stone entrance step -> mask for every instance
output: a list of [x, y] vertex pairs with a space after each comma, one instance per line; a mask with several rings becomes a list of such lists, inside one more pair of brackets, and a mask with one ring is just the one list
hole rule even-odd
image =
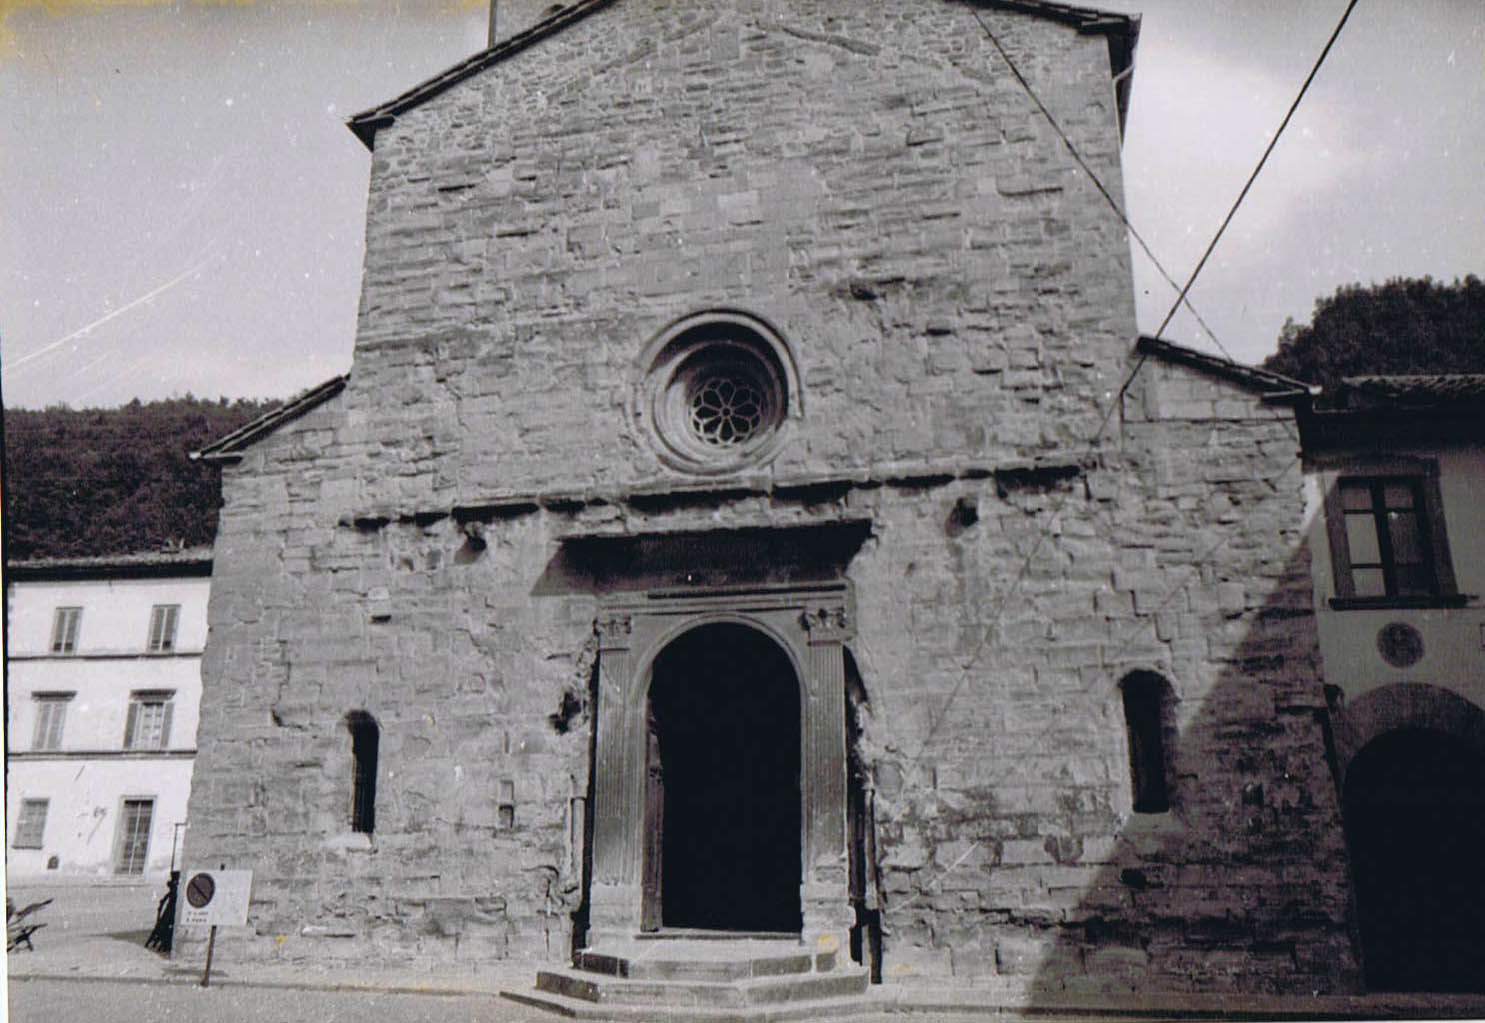
[[534, 992], [503, 992], [507, 998], [573, 1018], [621, 1020], [655, 1019], [753, 1023], [804, 1019], [845, 1018], [877, 1009], [875, 1001], [867, 996], [868, 978], [864, 968], [841, 962], [836, 952], [809, 951], [796, 940], [746, 940], [724, 941], [684, 938], [677, 940], [635, 940], [581, 951], [571, 968], [539, 971]]

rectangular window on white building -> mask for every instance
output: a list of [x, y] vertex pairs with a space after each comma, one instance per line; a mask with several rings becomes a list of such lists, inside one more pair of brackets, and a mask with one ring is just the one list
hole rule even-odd
[[34, 693], [33, 697], [36, 707], [36, 716], [32, 748], [39, 751], [56, 750], [61, 748], [64, 731], [65, 719], [68, 704], [75, 694], [69, 693]]
[[1457, 591], [1446, 533], [1437, 463], [1427, 460], [1389, 458], [1386, 462], [1357, 466], [1371, 471], [1353, 476], [1330, 476], [1326, 486], [1326, 521], [1335, 588], [1331, 607], [1349, 608], [1460, 606], [1469, 599]]
[[121, 809], [115, 859], [115, 873], [120, 874], [142, 874], [146, 866], [154, 802], [152, 798], [124, 799]]
[[81, 607], [58, 607], [55, 611], [51, 645], [51, 652], [55, 654], [68, 654], [75, 653], [81, 612]]
[[49, 806], [49, 799], [22, 799], [11, 847], [19, 849], [42, 849], [45, 823]]
[[170, 691], [136, 691], [131, 695], [126, 724], [124, 747], [130, 750], [162, 750], [168, 748], [174, 693]]
[[166, 653], [175, 650], [178, 617], [180, 609], [180, 605], [155, 605], [152, 610], [147, 648], [149, 653]]

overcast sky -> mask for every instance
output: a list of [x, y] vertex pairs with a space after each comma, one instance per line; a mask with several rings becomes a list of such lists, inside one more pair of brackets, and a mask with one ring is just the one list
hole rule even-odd
[[[173, 395], [283, 397], [349, 369], [360, 280], [369, 155], [343, 122], [477, 50], [485, 44], [486, 6], [464, 0], [291, 0], [236, 4], [0, 0], [0, 350], [6, 406], [105, 405]], [[1270, 353], [1286, 316], [1307, 321], [1315, 300], [1343, 283], [1428, 274], [1445, 280], [1485, 270], [1485, 6], [1481, 0], [1362, 0], [1263, 176], [1191, 296], [1232, 356], [1253, 363]], [[1184, 280], [1254, 164], [1344, 8], [1344, 0], [1106, 0], [1102, 7], [1144, 15], [1124, 159], [1130, 217], [1174, 277]], [[1136, 254], [1140, 329], [1157, 328], [1175, 294]], [[1214, 346], [1184, 314], [1165, 336], [1209, 350]]]

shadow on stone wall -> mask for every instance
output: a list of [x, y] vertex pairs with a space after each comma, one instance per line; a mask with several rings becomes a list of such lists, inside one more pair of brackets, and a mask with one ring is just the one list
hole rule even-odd
[[[923, 826], [936, 850], [912, 887], [893, 882], [892, 851], [888, 852], [885, 973], [889, 980], [939, 972], [945, 959], [956, 980], [1017, 992], [1033, 1006], [1085, 995], [1180, 993], [1324, 994], [1361, 991], [1362, 983], [1329, 720], [1315, 646], [1307, 552], [1297, 548], [1286, 558], [1261, 558], [1266, 599], [1188, 614], [1208, 635], [1164, 637], [1174, 664], [1192, 663], [1217, 677], [1183, 678], [1167, 664], [1136, 665], [1120, 644], [1119, 627], [1149, 627], [1145, 615], [1116, 620], [1104, 663], [1121, 665], [1070, 699], [1087, 701], [1083, 725], [1124, 730], [1119, 683], [1134, 671], [1159, 670], [1174, 695], [1165, 736], [1170, 808], [1162, 813], [1132, 813], [1130, 764], [1123, 735], [1105, 778], [1067, 767], [1053, 782], [1057, 811], [1016, 813], [996, 804], [996, 785], [985, 790], [990, 812], [971, 806]], [[1196, 584], [1208, 594], [1218, 587], [1211, 564], [1165, 572], [1174, 597]], [[1066, 742], [1065, 721], [1048, 723], [1046, 742]], [[1069, 750], [1068, 761], [1089, 757], [1088, 750]], [[1193, 654], [1191, 644], [1205, 639], [1212, 647]]]
[[[1294, 639], [1297, 623], [1312, 637], [1308, 607], [1297, 607], [1291, 581], [1308, 579], [1308, 557], [1300, 550], [1289, 558], [1269, 599], [1256, 608], [1226, 614], [1227, 624], [1246, 620], [1247, 631], [1222, 659], [1218, 678], [1203, 694], [1192, 694], [1201, 683], [1169, 677], [1176, 699], [1165, 754], [1170, 809], [1155, 813], [1123, 811], [1069, 794], [1063, 837], [1046, 839], [1047, 900], [1019, 923], [1054, 937], [1046, 953], [1022, 952], [1003, 940], [996, 948], [998, 972], [1015, 974], [1024, 956], [1033, 994], [1256, 991], [1299, 994], [1355, 992], [1361, 984], [1350, 912], [1350, 887], [1328, 715], [1316, 659], [1308, 644]], [[1122, 817], [1110, 847], [1086, 840]], [[1056, 885], [1092, 874], [1075, 894]], [[1124, 786], [1134, 784], [1125, 765]]]

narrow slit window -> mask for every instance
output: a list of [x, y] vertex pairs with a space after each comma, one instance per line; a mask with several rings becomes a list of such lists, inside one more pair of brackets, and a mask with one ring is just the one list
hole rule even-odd
[[351, 825], [352, 831], [373, 834], [375, 823], [375, 801], [379, 732], [379, 728], [374, 718], [364, 711], [356, 711], [347, 715], [347, 725], [351, 736], [352, 770]]
[[1170, 809], [1167, 727], [1170, 715], [1170, 688], [1165, 679], [1153, 673], [1142, 672], [1128, 676], [1122, 686], [1123, 702], [1128, 741], [1133, 803], [1135, 813], [1163, 813]]

